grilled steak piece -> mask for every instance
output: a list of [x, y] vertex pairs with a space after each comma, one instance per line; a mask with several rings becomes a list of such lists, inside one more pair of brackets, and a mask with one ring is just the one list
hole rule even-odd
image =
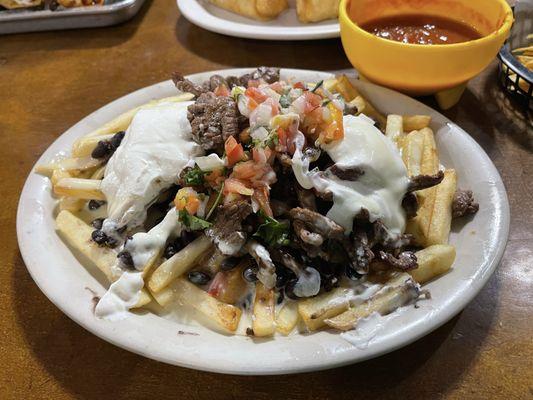
[[201, 86], [195, 84], [191, 81], [185, 78], [179, 73], [176, 72], [172, 74], [172, 79], [177, 89], [184, 92], [192, 93], [195, 97], [199, 97], [203, 93], [207, 92], [207, 90]]
[[223, 151], [225, 141], [231, 136], [235, 136], [239, 133], [238, 118], [238, 110], [235, 101], [229, 97], [217, 97], [213, 93], [209, 92], [200, 95], [196, 102], [188, 107], [188, 118], [191, 124], [193, 140], [199, 144], [204, 150], [208, 151], [213, 150], [221, 154]]
[[375, 256], [371, 249], [366, 231], [362, 229], [356, 228], [354, 231], [352, 240], [346, 239], [343, 243], [344, 247], [348, 254], [351, 267], [359, 274], [368, 274], [370, 264]]
[[462, 190], [458, 189], [455, 193], [452, 205], [452, 214], [453, 218], [458, 218], [463, 216], [477, 213], [479, 209], [479, 204], [474, 201], [473, 194], [471, 190]]
[[310, 232], [316, 233], [326, 238], [336, 240], [342, 240], [344, 235], [344, 228], [342, 227], [332, 220], [318, 213], [308, 209], [298, 207], [292, 209], [289, 214], [294, 223], [301, 226], [303, 226], [298, 223], [302, 223], [306, 230]]
[[441, 183], [444, 177], [444, 172], [440, 170], [437, 174], [433, 175], [421, 175], [415, 176], [410, 178], [410, 181], [407, 192], [411, 192], [426, 189], [437, 185]]
[[218, 87], [223, 85], [229, 88], [229, 85], [226, 79], [220, 75], [212, 75], [209, 79], [209, 80], [203, 83], [203, 87], [205, 91], [211, 91], [211, 92], [215, 91]]
[[264, 67], [265, 66], [257, 68], [253, 73], [243, 75], [239, 79], [241, 86], [247, 87], [250, 80], [258, 80], [262, 79], [269, 84], [276, 82], [280, 80], [280, 71], [278, 68]]
[[355, 181], [359, 179], [364, 174], [364, 170], [356, 166], [354, 167], [348, 167], [344, 168], [335, 164], [330, 167], [325, 171], [327, 174], [331, 174], [337, 177], [342, 180], [347, 181]]
[[402, 200], [402, 207], [405, 211], [406, 212], [406, 216], [408, 219], [416, 217], [419, 205], [418, 200], [415, 193], [411, 192], [405, 194], [404, 198]]
[[398, 257], [394, 257], [392, 254], [384, 252], [385, 251], [380, 251], [379, 255], [382, 260], [391, 266], [401, 270], [406, 271], [418, 268], [417, 258], [414, 252], [409, 251], [405, 251], [399, 254]]
[[312, 190], [310, 190], [304, 189], [297, 184], [296, 185], [296, 191], [298, 199], [299, 204], [302, 208], [307, 209], [314, 211], [318, 210], [317, 209], [316, 206], [316, 199], [314, 194]]
[[230, 256], [236, 255], [242, 248], [246, 241], [246, 233], [242, 231], [242, 223], [252, 211], [251, 205], [245, 201], [239, 201], [223, 205], [217, 207], [217, 213], [214, 225], [205, 231], [206, 235], [211, 238], [219, 250], [224, 254]]

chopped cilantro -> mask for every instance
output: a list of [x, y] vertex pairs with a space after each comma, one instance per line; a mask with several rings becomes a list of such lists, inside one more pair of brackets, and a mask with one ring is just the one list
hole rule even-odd
[[222, 199], [222, 196], [224, 187], [224, 183], [222, 183], [220, 190], [218, 193], [214, 203], [213, 204], [206, 217], [206, 220], [210, 220], [209, 219], [216, 208], [220, 203]]
[[279, 144], [279, 138], [277, 133], [276, 132], [272, 132], [267, 138], [264, 143], [264, 146], [267, 147], [273, 148], [277, 145]]
[[205, 172], [200, 169], [201, 168], [197, 167], [197, 166], [187, 171], [184, 176], [184, 181], [186, 185], [202, 185], [204, 182], [204, 178]]
[[286, 246], [290, 244], [290, 226], [288, 222], [280, 222], [273, 218], [267, 216], [262, 213], [260, 214], [265, 218], [265, 222], [259, 226], [257, 232], [252, 236], [263, 239], [265, 243], [272, 247], [277, 247]]
[[322, 81], [319, 81], [311, 91], [313, 93], [315, 93], [322, 85], [323, 87], [324, 80], [320, 80]]
[[192, 231], [201, 230], [209, 228], [212, 224], [205, 220], [190, 214], [185, 210], [179, 210], [179, 220], [188, 228]]

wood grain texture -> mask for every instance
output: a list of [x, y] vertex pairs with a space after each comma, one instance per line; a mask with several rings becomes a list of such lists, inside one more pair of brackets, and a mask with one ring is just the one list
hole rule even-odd
[[524, 399], [533, 397], [533, 300], [531, 293], [533, 278], [533, 155], [533, 130], [531, 119], [523, 116], [497, 86], [495, 63], [471, 82], [459, 105], [445, 114], [473, 135], [491, 157], [501, 173], [509, 194], [512, 216], [510, 241], [500, 267], [484, 289], [463, 312], [435, 332], [404, 348], [385, 356], [356, 365], [328, 371], [293, 376], [257, 377], [222, 376], [164, 365], [121, 350], [88, 333], [64, 315], [46, 299], [29, 276], [18, 250], [15, 231], [15, 220], [18, 198], [25, 179], [35, 161], [57, 136], [84, 116], [120, 96], [167, 78], [172, 71], [178, 70], [185, 74], [221, 68], [266, 65], [331, 70], [350, 68], [339, 40], [279, 43], [237, 39], [213, 34], [191, 25], [178, 14], [174, 0], [149, 1], [134, 20], [112, 28], [4, 36], [0, 38], [0, 175], [1, 188], [0, 227], [0, 361], [0, 399], [219, 399], [432, 399]]

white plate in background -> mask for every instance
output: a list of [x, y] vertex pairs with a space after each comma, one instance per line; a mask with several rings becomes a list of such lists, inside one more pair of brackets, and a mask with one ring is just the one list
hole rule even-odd
[[[293, 373], [330, 368], [357, 362], [386, 353], [410, 343], [434, 330], [462, 310], [482, 288], [500, 261], [507, 241], [509, 226], [509, 207], [506, 192], [498, 172], [483, 149], [464, 131], [442, 115], [421, 103], [399, 93], [366, 82], [354, 81], [360, 91], [384, 113], [431, 114], [442, 164], [457, 170], [459, 187], [473, 189], [481, 210], [460, 229], [455, 225], [449, 241], [457, 247], [457, 258], [450, 272], [424, 286], [433, 294], [431, 300], [418, 302], [419, 308], [407, 307], [362, 346], [357, 347], [344, 340], [338, 333], [323, 331], [312, 334], [294, 334], [288, 337], [279, 336], [273, 339], [253, 339], [243, 336], [224, 335], [195, 324], [168, 319], [151, 312], [133, 313], [125, 320], [114, 322], [99, 320], [93, 314], [92, 291], [101, 296], [106, 289], [99, 274], [91, 274], [75, 257], [55, 232], [53, 215], [56, 202], [51, 195], [51, 184], [47, 178], [31, 173], [26, 182], [20, 199], [17, 217], [17, 232], [20, 250], [30, 274], [45, 295], [67, 315], [86, 329], [105, 340], [130, 351], [167, 363], [185, 367], [216, 372], [248, 375]], [[171, 81], [165, 81], [139, 90], [114, 101], [89, 115], [64, 133], [43, 154], [37, 163], [45, 163], [62, 151], [68, 152], [73, 142], [123, 112], [153, 99], [176, 95], [176, 90]], [[328, 73], [297, 70], [282, 70], [282, 77], [310, 82], [332, 77]], [[241, 69], [207, 72], [187, 77], [199, 84], [215, 72], [224, 75], [241, 75], [251, 70]], [[178, 332], [193, 332], [184, 336]]]
[[295, 1], [289, 1], [290, 9], [285, 11], [277, 18], [270, 21], [257, 21], [225, 10], [213, 5], [207, 0], [177, 0], [178, 7], [182, 15], [192, 23], [210, 31], [226, 35], [252, 39], [271, 40], [305, 40], [335, 38], [340, 36], [340, 28], [337, 20], [328, 20], [315, 23], [303, 23], [298, 20], [294, 5]]

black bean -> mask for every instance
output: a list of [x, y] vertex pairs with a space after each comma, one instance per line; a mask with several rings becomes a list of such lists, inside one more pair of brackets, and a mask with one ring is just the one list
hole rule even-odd
[[183, 247], [180, 242], [176, 241], [169, 243], [165, 249], [163, 256], [167, 259], [171, 258], [174, 255], [182, 249]]
[[94, 230], [91, 235], [93, 241], [99, 245], [104, 246], [106, 243], [107, 239], [107, 235], [102, 231], [98, 229], [96, 230]]
[[292, 279], [286, 284], [285, 289], [285, 295], [289, 298], [294, 300], [298, 300], [300, 298], [294, 294], [294, 290], [295, 286], [298, 281], [297, 277], [296, 279]]
[[352, 268], [350, 267], [346, 267], [346, 273], [345, 271], [347, 278], [349, 278], [351, 280], [358, 280], [363, 276]]
[[99, 208], [107, 202], [104, 201], [94, 200], [90, 200], [88, 203], [88, 209], [91, 210], [95, 210]]
[[239, 263], [240, 262], [240, 258], [238, 257], [228, 257], [223, 260], [220, 266], [220, 269], [223, 271], [227, 271], [231, 270], [236, 267]]
[[243, 278], [247, 281], [252, 283], [257, 281], [258, 280], [257, 275], [257, 269], [254, 267], [247, 267], [243, 272]]
[[339, 286], [341, 284], [340, 283], [339, 279], [335, 276], [330, 276], [326, 277], [321, 277], [321, 285], [324, 290], [324, 291], [329, 292], [334, 288]]
[[111, 150], [110, 146], [108, 141], [99, 141], [96, 146], [93, 150], [91, 154], [91, 157], [95, 159], [102, 159], [107, 157], [110, 156]]
[[91, 233], [92, 240], [100, 246], [105, 246], [113, 248], [114, 247], [118, 244], [116, 240], [113, 238], [107, 235], [102, 231], [98, 229], [96, 229]]
[[199, 271], [192, 271], [188, 273], [188, 280], [197, 285], [204, 285], [208, 283], [211, 279], [211, 277], [207, 274], [203, 272]]
[[91, 224], [95, 229], [100, 230], [102, 227], [104, 220], [104, 218], [97, 218], [92, 221]]
[[109, 140], [110, 145], [113, 152], [119, 147], [125, 135], [125, 131], [121, 131], [117, 133], [110, 139]]
[[129, 251], [123, 250], [117, 256], [122, 264], [127, 268], [131, 270], [135, 268], [133, 259], [132, 258], [131, 254]]

